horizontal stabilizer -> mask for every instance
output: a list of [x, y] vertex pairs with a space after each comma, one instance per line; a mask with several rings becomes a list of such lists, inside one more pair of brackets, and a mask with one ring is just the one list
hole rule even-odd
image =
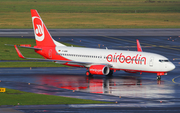
[[31, 49], [38, 50], [43, 50], [40, 48], [30, 47], [20, 46], [16, 46], [18, 47]]
[[[39, 50], [43, 50], [40, 48], [30, 47], [26, 46], [22, 46], [22, 44], [18, 45], [16, 45], [16, 47], [26, 48], [30, 49]], [[4, 45], [10, 46], [14, 46], [15, 47], [15, 45], [10, 44], [6, 44]], [[23, 43], [23, 45], [24, 45], [24, 44]]]

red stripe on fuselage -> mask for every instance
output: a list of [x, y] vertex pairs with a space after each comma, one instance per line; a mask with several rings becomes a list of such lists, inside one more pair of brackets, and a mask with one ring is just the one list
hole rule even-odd
[[126, 69], [122, 69], [110, 68], [110, 70], [120, 71], [131, 72], [136, 73], [134, 72], [139, 72], [152, 73], [168, 73], [164, 71], [150, 71], [138, 70]]

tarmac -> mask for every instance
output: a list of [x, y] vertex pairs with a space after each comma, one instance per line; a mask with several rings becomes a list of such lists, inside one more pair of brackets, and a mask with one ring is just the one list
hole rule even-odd
[[[180, 29], [48, 29], [52, 36], [180, 36]], [[16, 36], [20, 37], [27, 36], [34, 36], [34, 34], [33, 29], [0, 29], [0, 36]]]

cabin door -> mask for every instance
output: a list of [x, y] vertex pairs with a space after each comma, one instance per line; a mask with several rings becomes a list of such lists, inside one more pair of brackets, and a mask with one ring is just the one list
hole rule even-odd
[[149, 62], [149, 66], [152, 67], [153, 67], [154, 58], [152, 57], [151, 57]]

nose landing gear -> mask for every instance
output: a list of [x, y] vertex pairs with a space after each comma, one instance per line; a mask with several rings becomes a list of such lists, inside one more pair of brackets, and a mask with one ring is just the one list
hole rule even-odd
[[161, 76], [157, 76], [157, 80], [161, 80]]
[[157, 74], [157, 80], [161, 80], [161, 76], [163, 75], [167, 75], [167, 73], [165, 72], [160, 72], [158, 73]]

